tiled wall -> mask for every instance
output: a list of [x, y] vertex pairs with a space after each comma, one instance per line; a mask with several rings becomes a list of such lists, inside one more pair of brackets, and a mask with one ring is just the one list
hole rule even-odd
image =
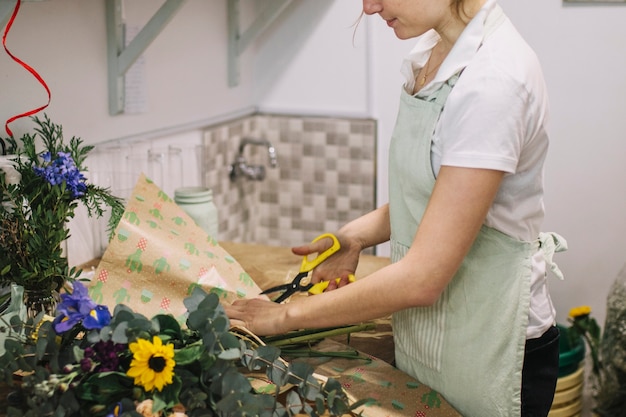
[[[322, 232], [335, 231], [346, 222], [372, 210], [375, 204], [376, 125], [374, 120], [286, 116], [276, 115], [256, 115], [206, 129], [204, 133], [204, 184], [212, 189], [220, 217], [220, 239], [225, 240], [264, 243], [272, 245], [291, 246], [309, 241]], [[236, 158], [242, 137], [262, 138], [270, 141], [277, 151], [278, 167], [269, 168], [267, 148], [247, 145], [243, 153], [249, 164], [265, 164], [267, 176], [262, 182], [240, 178], [233, 183], [229, 177], [229, 166]]]
[[[129, 198], [139, 174], [144, 173], [173, 198], [175, 187], [204, 185], [212, 189], [219, 216], [218, 240], [286, 246], [298, 245], [309, 241], [321, 233], [335, 231], [345, 223], [373, 209], [375, 201], [376, 122], [369, 119], [347, 119], [256, 114], [199, 130], [172, 136], [104, 144], [97, 147], [88, 162], [90, 179], [99, 185], [109, 187], [116, 196]], [[80, 264], [101, 255], [106, 247], [105, 220], [96, 221], [79, 214], [70, 225], [72, 236], [69, 243], [69, 260], [74, 264]], [[267, 176], [262, 182], [240, 178], [233, 183], [229, 177], [229, 166], [236, 159], [241, 139], [245, 137], [269, 140], [276, 149], [278, 166], [270, 169], [267, 148], [248, 145], [243, 152], [248, 164], [265, 165]]]

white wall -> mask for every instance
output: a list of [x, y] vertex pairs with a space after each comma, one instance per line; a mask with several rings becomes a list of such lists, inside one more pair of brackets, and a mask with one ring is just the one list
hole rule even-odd
[[564, 321], [570, 307], [585, 304], [590, 305], [599, 319], [604, 320], [606, 296], [610, 286], [626, 261], [626, 116], [626, 80], [622, 71], [626, 64], [626, 4], [602, 5], [579, 4], [563, 6], [560, 1], [532, 0], [501, 0], [502, 6], [537, 53], [542, 62], [551, 100], [552, 117], [551, 128], [552, 144], [546, 164], [546, 229], [558, 232], [568, 239], [569, 250], [555, 258], [566, 276], [566, 282], [552, 281], [551, 287], [560, 319]]
[[[182, 126], [201, 126], [203, 122], [258, 106], [261, 110], [301, 114], [348, 115], [374, 117], [379, 123], [378, 202], [387, 201], [387, 147], [396, 112], [401, 79], [398, 71], [401, 59], [412, 46], [412, 41], [398, 41], [378, 16], [364, 17], [355, 32], [352, 26], [360, 13], [362, 3], [356, 0], [295, 0], [275, 24], [244, 53], [241, 64], [241, 85], [232, 89], [227, 86], [226, 0], [189, 0], [145, 53], [148, 106], [147, 114], [109, 117], [107, 101], [104, 1], [53, 0], [24, 4], [7, 42], [10, 50], [38, 70], [52, 88], [52, 103], [47, 111], [68, 133], [92, 142], [147, 135]], [[543, 65], [552, 105], [552, 144], [547, 162], [545, 230], [555, 231], [567, 238], [571, 249], [555, 258], [567, 277], [565, 282], [550, 282], [560, 321], [564, 321], [570, 307], [589, 303], [600, 320], [604, 319], [606, 291], [626, 260], [626, 155], [623, 138], [626, 133], [626, 78], [619, 72], [626, 65], [626, 6], [618, 4], [565, 6], [560, 0], [500, 0], [501, 5], [537, 53]], [[0, 121], [45, 102], [45, 94], [33, 78], [0, 52]], [[134, 25], [149, 17], [160, 3], [152, 0], [126, 0], [127, 22]], [[31, 123], [22, 120], [11, 125], [16, 135], [29, 128]], [[241, 0], [247, 11], [262, 7], [262, 0]]]
[[[82, 137], [87, 142], [93, 143], [195, 124], [254, 106], [250, 92], [251, 62], [254, 53], [244, 53], [241, 60], [241, 84], [236, 88], [229, 89], [227, 79], [227, 15], [226, 0], [187, 0], [178, 12], [144, 54], [147, 105], [148, 111], [144, 114], [110, 116], [108, 112], [107, 55], [105, 1], [65, 0], [51, 0], [40, 2], [23, 2], [16, 20], [7, 37], [7, 46], [12, 53], [35, 69], [48, 84], [52, 92], [52, 104], [45, 110], [56, 123], [63, 123], [65, 133]], [[2, 51], [0, 55], [0, 119], [3, 137], [5, 119], [42, 105], [48, 100], [45, 91], [33, 77]], [[126, 23], [130, 26], [142, 25], [157, 11], [163, 1], [145, 0], [125, 0]], [[32, 126], [29, 119], [21, 119], [9, 125], [17, 137]], [[244, 11], [253, 7], [254, 2], [242, 1]]]

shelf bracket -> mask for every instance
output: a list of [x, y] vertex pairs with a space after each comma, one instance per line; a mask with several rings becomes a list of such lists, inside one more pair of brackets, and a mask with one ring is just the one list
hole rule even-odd
[[130, 43], [125, 47], [125, 26], [122, 16], [122, 0], [106, 0], [106, 13], [107, 35], [109, 110], [110, 115], [116, 115], [124, 112], [125, 93], [124, 88], [124, 77], [126, 72], [156, 38], [162, 30], [170, 21], [186, 0], [167, 0], [144, 26]]
[[250, 26], [242, 33], [240, 25], [239, 0], [228, 0], [228, 80], [230, 88], [239, 85], [239, 57], [246, 49], [261, 33], [267, 29], [293, 0], [271, 0], [265, 1], [266, 5]]

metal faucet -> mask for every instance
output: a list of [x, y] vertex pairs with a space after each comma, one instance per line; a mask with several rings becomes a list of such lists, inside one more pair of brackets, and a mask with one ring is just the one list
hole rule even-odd
[[270, 167], [274, 168], [278, 166], [276, 149], [274, 147], [268, 140], [245, 137], [241, 139], [239, 147], [238, 154], [234, 162], [230, 165], [229, 174], [230, 180], [234, 182], [238, 178], [243, 176], [248, 179], [260, 181], [264, 179], [266, 174], [265, 166], [261, 165], [248, 165], [244, 156], [244, 150], [247, 145], [262, 146], [267, 147]]

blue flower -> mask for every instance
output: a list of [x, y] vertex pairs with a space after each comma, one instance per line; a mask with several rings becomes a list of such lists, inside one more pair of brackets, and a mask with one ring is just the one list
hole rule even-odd
[[105, 326], [109, 324], [111, 320], [111, 314], [107, 306], [102, 305], [98, 305], [92, 309], [88, 315], [83, 319], [83, 327], [86, 329], [100, 329]]
[[75, 281], [73, 285], [73, 292], [70, 294], [65, 293], [61, 294], [61, 302], [57, 307], [57, 315], [52, 323], [57, 334], [63, 333], [71, 329], [77, 324], [82, 323], [83, 327], [87, 329], [99, 329], [109, 324], [111, 319], [111, 314], [106, 306], [96, 304], [89, 296], [87, 288], [80, 281]]
[[116, 417], [120, 416], [123, 410], [122, 409], [122, 404], [123, 403], [119, 402], [115, 404], [111, 412], [104, 417]]
[[50, 152], [45, 152], [40, 155], [46, 167], [34, 167], [35, 174], [45, 179], [50, 184], [54, 186], [65, 184], [66, 189], [70, 191], [73, 200], [84, 196], [87, 190], [86, 179], [84, 175], [80, 172], [73, 159], [70, 153], [64, 152], [58, 152], [56, 157], [53, 161]]

